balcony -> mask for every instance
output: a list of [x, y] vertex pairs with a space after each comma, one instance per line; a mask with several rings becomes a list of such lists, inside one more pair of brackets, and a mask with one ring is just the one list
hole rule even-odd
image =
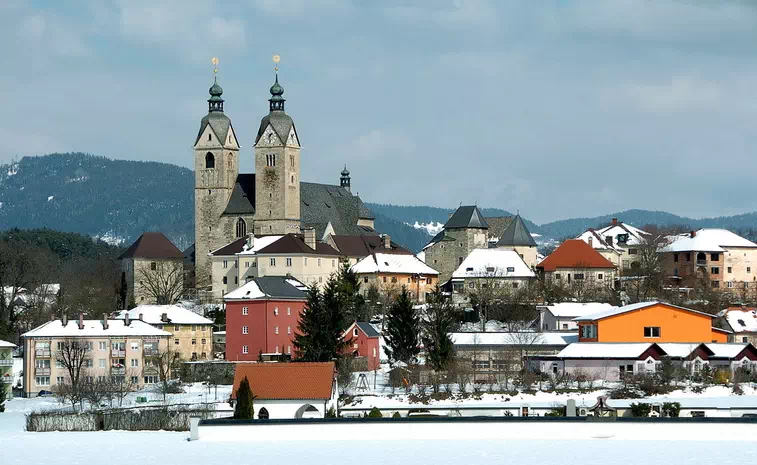
[[696, 260], [696, 266], [707, 266], [707, 260], [698, 260], [700, 259]]
[[143, 354], [146, 356], [154, 356], [159, 354], [159, 349], [155, 348], [145, 347], [143, 351]]
[[112, 349], [111, 354], [111, 356], [115, 358], [118, 357], [122, 358], [125, 357], [126, 353], [126, 350], [124, 349]]
[[50, 349], [36, 349], [35, 352], [35, 356], [38, 357], [45, 357], [49, 358], [51, 356], [51, 352]]
[[145, 375], [158, 375], [159, 373], [158, 368], [156, 367], [146, 366], [145, 368], [144, 366], [143, 373]]
[[13, 366], [13, 359], [0, 359], [0, 367], [7, 366]]
[[13, 377], [11, 376], [0, 376], [0, 384], [12, 384], [13, 382]]
[[125, 367], [111, 367], [111, 375], [124, 375], [125, 373]]
[[39, 368], [35, 368], [35, 375], [38, 376], [49, 376], [51, 373], [51, 368], [47, 367], [48, 368], [41, 368], [37, 367]]

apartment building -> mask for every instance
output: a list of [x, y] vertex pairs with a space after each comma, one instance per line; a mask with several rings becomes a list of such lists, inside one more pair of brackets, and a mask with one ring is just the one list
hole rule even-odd
[[352, 270], [356, 273], [362, 282], [361, 291], [365, 296], [372, 285], [381, 292], [389, 295], [405, 287], [415, 301], [421, 303], [425, 303], [428, 297], [435, 289], [438, 282], [439, 272], [426, 264], [411, 253], [375, 253], [362, 259], [352, 266]]
[[102, 320], [86, 320], [80, 315], [78, 320], [69, 320], [65, 318], [48, 322], [22, 335], [24, 349], [23, 372], [24, 397], [34, 397], [41, 391], [52, 391], [55, 386], [68, 382], [68, 373], [60, 359], [62, 350], [69, 344], [77, 344], [86, 348], [82, 375], [92, 380], [107, 377], [130, 377], [131, 382], [139, 387], [159, 382], [159, 374], [153, 358], [160, 352], [166, 350], [170, 333], [154, 327], [143, 321], [128, 318], [112, 321], [106, 318]]
[[11, 389], [14, 377], [13, 374], [13, 363], [12, 350], [17, 346], [9, 342], [0, 340], [0, 390], [5, 391], [7, 399], [10, 395]]
[[115, 318], [124, 319], [128, 315], [130, 319], [143, 321], [158, 329], [171, 333], [170, 343], [171, 349], [177, 353], [183, 361], [213, 359], [213, 321], [179, 305], [142, 305], [129, 310], [123, 310]]

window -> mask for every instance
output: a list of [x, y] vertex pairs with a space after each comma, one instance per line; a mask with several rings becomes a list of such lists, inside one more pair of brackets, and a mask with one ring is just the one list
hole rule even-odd
[[61, 360], [56, 360], [55, 363], [55, 367], [58, 368], [63, 368], [63, 361]]
[[727, 273], [732, 273], [732, 267], [728, 266], [730, 267], [727, 267]]
[[247, 345], [243, 345], [242, 349], [242, 353], [244, 354], [248, 354], [249, 353], [249, 349]]
[[227, 284], [228, 280], [228, 279], [225, 275], [222, 279], [223, 284]]
[[50, 377], [48, 376], [37, 376], [35, 381], [38, 386], [49, 386], [50, 384]]
[[747, 336], [743, 336], [742, 339], [742, 343], [748, 343], [749, 341]]
[[106, 368], [106, 360], [104, 359], [98, 359], [98, 367], [101, 368]]
[[245, 261], [244, 264], [245, 268], [249, 268], [250, 264], [250, 262], [249, 261]]
[[582, 273], [575, 273], [573, 277], [574, 277], [575, 280], [583, 280], [584, 278], [584, 274]]
[[139, 343], [137, 342], [132, 342], [130, 345], [131, 350], [134, 351], [139, 350]]
[[192, 346], [193, 345], [196, 345], [197, 343], [197, 341], [194, 337], [191, 341]]
[[515, 267], [508, 267], [507, 266], [506, 271], [509, 273], [515, 272]]
[[223, 268], [226, 269], [228, 268], [228, 262], [227, 260], [223, 260]]
[[291, 267], [292, 265], [292, 258], [286, 258], [286, 265], [287, 267]]
[[336, 265], [336, 260], [332, 260], [332, 267], [333, 269]]
[[65, 381], [63, 376], [59, 376], [57, 377], [56, 378], [56, 384], [59, 385], [63, 385]]
[[369, 280], [368, 277], [364, 277], [364, 283], [368, 283]]
[[661, 327], [644, 327], [644, 337], [647, 338], [659, 338], [661, 333], [660, 328]]
[[175, 325], [174, 328], [174, 332], [178, 332], [180, 331], [180, 327], [179, 325]]
[[279, 346], [277, 345], [276, 344], [274, 353], [277, 353], [278, 355], [279, 351]]
[[147, 375], [149, 376], [144, 376], [144, 384], [155, 384], [159, 382], [159, 377], [156, 375]]
[[99, 350], [107, 350], [107, 342], [103, 341], [100, 341], [98, 346]]
[[714, 261], [718, 261], [719, 259], [719, 253], [711, 253], [711, 260]]
[[603, 280], [603, 275], [602, 273], [598, 273], [597, 275], [597, 279], [599, 280]]
[[91, 368], [93, 367], [93, 360], [91, 359], [85, 359], [84, 362], [84, 367]]
[[236, 237], [238, 238], [245, 237], [247, 234], [247, 226], [245, 220], [241, 218], [239, 218], [236, 224]]
[[359, 330], [356, 328], [354, 328], [353, 331], [353, 337], [358, 337], [359, 335]]
[[63, 350], [64, 346], [64, 343], [62, 342], [57, 342], [56, 347], [58, 351]]
[[388, 282], [387, 281], [387, 277], [385, 276], [382, 278], [384, 283]]
[[204, 339], [201, 339], [201, 344], [205, 345], [206, 343], [206, 339], [202, 338]]
[[276, 306], [273, 311], [274, 316], [278, 316], [279, 312], [278, 308]]
[[409, 276], [407, 279], [408, 284], [409, 283], [411, 283], [411, 279]]
[[211, 141], [212, 139], [212, 134], [210, 133], [208, 133], [208, 139], [206, 140]]
[[248, 315], [248, 307], [243, 307], [242, 310], [242, 315]]
[[719, 267], [711, 267], [711, 273], [712, 275], [716, 275], [719, 274]]
[[304, 265], [307, 266], [308, 264], [308, 258], [306, 257], [304, 257]]
[[278, 326], [275, 326], [274, 330], [275, 329], [274, 333], [277, 334], [279, 334], [279, 328]]
[[719, 281], [714, 280], [710, 282], [713, 288], [717, 288], [721, 287], [718, 285], [720, 284]]
[[568, 325], [567, 323], [563, 323], [562, 326], [562, 330], [566, 330], [568, 329]]
[[746, 271], [747, 273], [751, 273], [751, 267], [747, 266], [749, 267], [746, 267]]
[[276, 155], [274, 154], [270, 154], [266, 155], [266, 166], [271, 167], [275, 167], [276, 165]]
[[587, 339], [593, 339], [597, 338], [597, 326], [595, 325], [582, 325], [580, 326], [581, 332], [581, 337]]
[[318, 267], [321, 267], [321, 259], [319, 258], [318, 257], [317, 262]]
[[287, 354], [291, 354], [291, 345], [288, 345], [287, 348]]
[[391, 280], [392, 283], [397, 283], [397, 279], [396, 277], [392, 277]]
[[674, 262], [678, 262], [679, 260], [679, 255], [676, 253], [674, 253], [673, 256], [673, 260]]
[[486, 272], [491, 273], [493, 273], [495, 270], [495, 268], [493, 267], [486, 267]]
[[638, 250], [636, 249], [630, 248], [628, 251], [629, 255], [636, 255], [638, 252]]
[[243, 326], [242, 329], [242, 334], [248, 334], [249, 332], [249, 327], [247, 326]]
[[153, 271], [157, 270], [157, 263], [155, 262], [151, 262], [150, 265], [150, 269]]
[[139, 365], [139, 360], [137, 359], [131, 359], [130, 366], [134, 368], [138, 367]]
[[275, 258], [270, 258], [270, 266], [274, 266], [276, 265], [276, 261]]
[[727, 284], [727, 288], [733, 288], [734, 286], [734, 282], [732, 281], [728, 281]]
[[512, 287], [513, 289], [517, 289], [519, 286], [519, 282], [516, 281], [512, 283]]
[[178, 339], [174, 339], [174, 343], [176, 346], [180, 345], [180, 340]]

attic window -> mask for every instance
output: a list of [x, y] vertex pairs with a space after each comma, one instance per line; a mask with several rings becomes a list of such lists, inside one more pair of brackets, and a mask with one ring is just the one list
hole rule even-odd
[[495, 270], [495, 268], [493, 267], [486, 267], [486, 271], [489, 272], [494, 272]]
[[212, 136], [209, 132], [208, 134], [208, 141], [211, 141], [212, 140]]
[[473, 271], [473, 267], [468, 267], [467, 269], [466, 267], [466, 272], [471, 272]]
[[507, 272], [514, 272], [515, 270], [515, 268], [513, 267], [507, 267]]
[[745, 327], [746, 327], [746, 325], [744, 321], [745, 320], [739, 319], [737, 320], [739, 324]]
[[384, 262], [385, 264], [385, 266], [389, 266], [388, 262]]

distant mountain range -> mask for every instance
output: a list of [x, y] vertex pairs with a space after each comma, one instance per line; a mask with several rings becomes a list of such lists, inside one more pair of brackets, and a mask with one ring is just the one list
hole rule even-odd
[[[189, 169], [165, 163], [116, 160], [79, 153], [69, 153], [24, 158], [17, 162], [0, 166], [0, 230], [12, 228], [45, 228], [91, 235], [115, 244], [131, 242], [144, 231], [162, 231], [182, 249], [193, 243], [193, 173]], [[525, 220], [532, 233], [540, 234], [544, 240], [576, 236], [587, 228], [605, 225], [614, 217], [638, 227], [649, 224], [664, 225], [682, 225], [694, 229], [702, 227], [720, 227], [738, 231], [757, 227], [757, 212], [718, 218], [694, 219], [658, 211], [629, 210], [595, 217], [566, 219], [539, 225]], [[375, 226], [378, 231], [390, 234], [393, 240], [418, 252], [456, 209], [424, 206], [398, 206], [365, 202], [376, 217]], [[481, 208], [485, 216], [512, 216], [511, 212], [495, 208]]]

